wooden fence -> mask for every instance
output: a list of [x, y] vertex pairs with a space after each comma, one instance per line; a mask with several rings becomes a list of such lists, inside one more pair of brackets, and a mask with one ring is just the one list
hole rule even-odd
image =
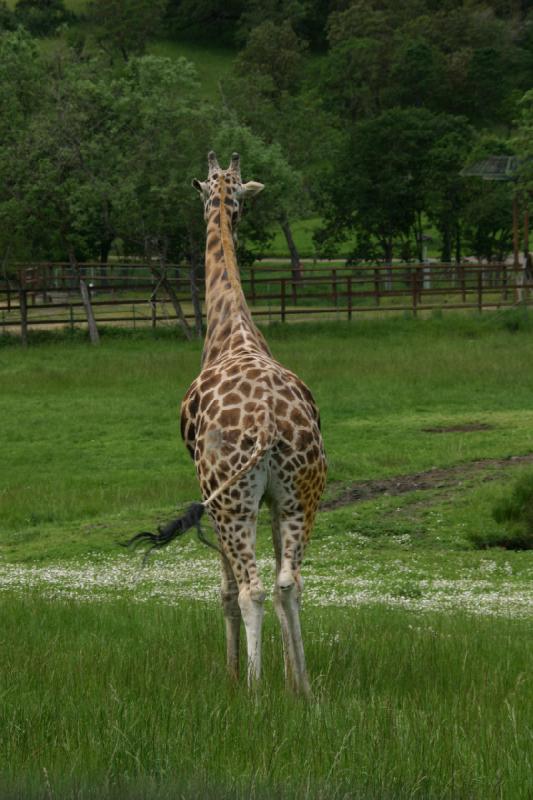
[[[351, 319], [360, 314], [409, 312], [415, 315], [425, 311], [471, 309], [479, 311], [513, 306], [518, 303], [529, 304], [533, 278], [506, 264], [367, 264], [347, 265], [340, 262], [324, 264], [303, 264], [301, 277], [294, 279], [288, 263], [269, 264], [259, 262], [241, 273], [243, 288], [254, 317], [261, 321], [286, 321], [292, 317], [302, 319], [320, 316]], [[0, 277], [0, 331], [20, 330], [24, 339], [28, 329], [48, 326], [73, 328], [86, 323], [80, 292], [80, 278], [87, 283], [96, 320], [99, 325], [122, 325], [126, 326], [172, 324], [176, 321], [175, 309], [161, 283], [146, 263], [80, 264], [78, 274], [66, 263], [20, 265], [9, 277]], [[171, 264], [165, 266], [165, 277], [183, 308], [184, 317], [189, 321], [194, 320], [189, 273], [183, 265]], [[202, 307], [204, 298], [203, 280], [197, 280], [197, 287]]]

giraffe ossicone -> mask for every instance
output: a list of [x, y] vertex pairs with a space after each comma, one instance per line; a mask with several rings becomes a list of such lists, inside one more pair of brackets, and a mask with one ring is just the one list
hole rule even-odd
[[248, 683], [253, 684], [261, 674], [261, 631], [265, 593], [256, 562], [256, 529], [259, 505], [264, 499], [270, 504], [276, 569], [274, 605], [281, 627], [286, 679], [295, 692], [310, 693], [300, 624], [301, 564], [325, 483], [326, 463], [318, 409], [309, 389], [298, 377], [275, 360], [261, 332], [255, 326], [242, 289], [236, 257], [234, 236], [245, 199], [262, 191], [263, 185], [254, 181], [242, 183], [239, 156], [234, 152], [227, 170], [221, 169], [214, 152], [208, 153], [208, 180], [192, 182], [203, 198], [207, 232], [205, 264], [207, 328], [199, 375], [189, 387], [181, 406], [181, 435], [194, 461], [206, 509], [214, 525], [221, 554], [222, 582], [221, 596], [227, 636], [227, 665], [231, 676], [238, 677], [241, 621], [245, 626], [248, 660]]

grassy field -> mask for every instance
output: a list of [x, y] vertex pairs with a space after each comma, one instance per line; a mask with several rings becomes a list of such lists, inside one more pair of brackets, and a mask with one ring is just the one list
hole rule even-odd
[[[200, 344], [183, 342], [172, 330], [123, 336], [109, 330], [99, 348], [91, 348], [82, 335], [35, 338], [26, 351], [4, 339], [0, 352], [0, 434], [4, 445], [0, 483], [0, 600], [3, 620], [0, 653], [0, 796], [8, 798], [220, 797], [353, 798], [532, 798], [533, 789], [532, 553], [475, 549], [470, 541], [496, 529], [490, 509], [524, 471], [533, 469], [533, 323], [519, 313], [418, 321], [403, 319], [315, 325], [271, 326], [266, 332], [276, 357], [307, 380], [320, 404], [330, 469], [326, 500], [304, 565], [304, 631], [315, 698], [309, 705], [289, 699], [283, 688], [279, 636], [271, 606], [267, 600], [264, 683], [256, 697], [228, 686], [224, 675], [222, 618], [217, 606], [218, 572], [216, 556], [191, 537], [178, 542], [140, 571], [138, 559], [116, 546], [119, 540], [168, 518], [199, 495], [192, 465], [178, 438], [178, 404], [198, 368]], [[260, 518], [259, 557], [265, 584], [273, 584], [267, 512]]]

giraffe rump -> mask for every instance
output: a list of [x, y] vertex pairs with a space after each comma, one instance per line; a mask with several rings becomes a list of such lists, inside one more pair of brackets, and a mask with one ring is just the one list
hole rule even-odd
[[143, 560], [145, 563], [152, 551], [163, 548], [176, 538], [182, 535], [194, 526], [196, 528], [199, 539], [210, 546], [215, 547], [204, 536], [200, 526], [200, 522], [205, 510], [203, 503], [193, 503], [182, 516], [175, 519], [163, 526], [159, 526], [157, 534], [145, 531], [139, 533], [126, 542], [121, 544], [125, 547], [135, 547], [141, 544], [150, 544], [145, 553]]

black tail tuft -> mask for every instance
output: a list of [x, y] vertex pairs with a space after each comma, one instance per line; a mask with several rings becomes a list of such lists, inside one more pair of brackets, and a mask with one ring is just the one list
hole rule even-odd
[[146, 551], [144, 557], [144, 562], [153, 550], [159, 549], [167, 545], [174, 539], [188, 531], [191, 527], [195, 526], [200, 532], [200, 522], [205, 510], [204, 505], [200, 503], [193, 503], [187, 510], [184, 515], [168, 523], [164, 526], [159, 526], [157, 534], [142, 531], [126, 542], [121, 544], [126, 547], [134, 547], [142, 543], [148, 543], [151, 545]]

